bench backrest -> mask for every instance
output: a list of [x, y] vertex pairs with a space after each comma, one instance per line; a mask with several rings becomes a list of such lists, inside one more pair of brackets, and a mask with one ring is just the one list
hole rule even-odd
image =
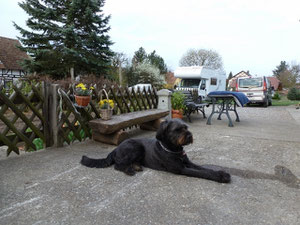
[[180, 92], [183, 93], [185, 96], [185, 101], [186, 103], [190, 102], [197, 103], [197, 104], [202, 103], [201, 100], [197, 94], [194, 94], [190, 91], [185, 90]]

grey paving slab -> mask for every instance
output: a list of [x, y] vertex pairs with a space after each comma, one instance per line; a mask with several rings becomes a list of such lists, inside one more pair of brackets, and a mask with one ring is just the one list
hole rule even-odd
[[[52, 148], [34, 153], [28, 153], [17, 156], [5, 157], [2, 150], [0, 161], [0, 224], [214, 224], [299, 224], [300, 218], [300, 111], [292, 107], [270, 107], [266, 108], [252, 107], [238, 108], [241, 123], [234, 122], [234, 127], [230, 128], [224, 114], [221, 121], [215, 116], [212, 121], [212, 125], [206, 125], [206, 120], [199, 114], [192, 115], [193, 122], [189, 124], [194, 136], [194, 143], [186, 147], [187, 154], [195, 162], [214, 169], [222, 168], [232, 173], [232, 182], [228, 184], [221, 184], [206, 180], [175, 175], [164, 172], [147, 169], [133, 177], [126, 176], [110, 167], [105, 169], [92, 169], [84, 167], [79, 164], [80, 159], [83, 154], [93, 157], [104, 157], [115, 147], [90, 140], [61, 148]], [[135, 137], [153, 137], [156, 133], [134, 130], [131, 135]]]

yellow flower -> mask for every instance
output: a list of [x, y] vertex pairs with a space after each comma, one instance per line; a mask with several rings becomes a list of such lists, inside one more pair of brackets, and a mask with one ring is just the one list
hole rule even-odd
[[77, 88], [85, 88], [85, 85], [83, 83], [79, 83], [76, 87]]
[[114, 108], [114, 101], [109, 99], [110, 100], [104, 99], [100, 101], [98, 102], [100, 103], [98, 103], [100, 107], [101, 108], [103, 109], [112, 108], [110, 109]]
[[112, 109], [114, 107], [114, 103], [113, 100], [109, 100], [108, 103]]
[[81, 96], [86, 96], [91, 95], [92, 89], [88, 89], [83, 83], [80, 83], [77, 85], [76, 86], [75, 94]]

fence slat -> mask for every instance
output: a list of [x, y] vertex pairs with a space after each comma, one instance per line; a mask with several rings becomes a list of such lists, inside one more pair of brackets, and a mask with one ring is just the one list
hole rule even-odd
[[126, 101], [120, 88], [118, 86], [117, 89], [125, 106], [127, 110], [127, 112], [130, 112], [130, 109]]
[[111, 88], [110, 87], [110, 92], [112, 95], [115, 102], [116, 102], [119, 109], [122, 115], [124, 112], [124, 111], [121, 103], [115, 94], [113, 89]]
[[[28, 99], [28, 98], [25, 97], [18, 88], [14, 85], [12, 86], [15, 91], [17, 92], [18, 96], [22, 98], [22, 99], [33, 112], [34, 113], [39, 117], [42, 122], [45, 122], [45, 120], [41, 113], [38, 111]], [[31, 93], [31, 94], [33, 98], [34, 93], [33, 90]]]
[[10, 101], [9, 100], [1, 91], [0, 94], [0, 95], [2, 99], [14, 112], [16, 114], [26, 123], [27, 123], [30, 128], [43, 140], [44, 140], [44, 135], [38, 130], [36, 128], [32, 122], [21, 112], [18, 109], [14, 104]]
[[[78, 112], [77, 111], [75, 107], [71, 101], [70, 100], [66, 93], [62, 90], [61, 91], [64, 104], [65, 103], [69, 110], [71, 110], [77, 120], [79, 121], [80, 125], [83, 129], [86, 134], [89, 134], [89, 129], [86, 124], [86, 121], [83, 121], [80, 113]], [[68, 120], [67, 118], [63, 118], [65, 119], [64, 121]], [[60, 129], [62, 128], [60, 127], [59, 127]]]
[[19, 150], [16, 145], [12, 144], [12, 143], [7, 137], [0, 133], [0, 137], [2, 142], [4, 142], [4, 144], [8, 146], [7, 155], [7, 156], [12, 152], [10, 151], [14, 151], [17, 154], [19, 154]]
[[[143, 91], [149, 107], [149, 109], [152, 109], [152, 106], [148, 96], [148, 93], [145, 87], [144, 86], [144, 90]], [[149, 92], [149, 88], [148, 86], [148, 90]]]
[[[136, 103], [140, 111], [142, 111], [143, 110], [141, 104], [140, 106], [140, 102], [139, 102], [136, 94], [134, 89], [132, 89], [132, 93], [136, 101]], [[138, 110], [137, 109], [137, 111], [138, 111]]]
[[17, 134], [19, 138], [20, 138], [34, 149], [36, 149], [34, 144], [32, 144], [32, 143], [26, 136], [16, 129], [16, 128], [4, 115], [0, 114], [0, 118], [13, 132]]
[[[125, 91], [130, 102], [130, 106], [132, 106], [134, 111], [137, 111], [137, 109], [136, 105], [135, 105], [133, 100], [132, 99], [128, 88], [126, 86]], [[132, 110], [128, 111], [131, 112], [131, 111]]]

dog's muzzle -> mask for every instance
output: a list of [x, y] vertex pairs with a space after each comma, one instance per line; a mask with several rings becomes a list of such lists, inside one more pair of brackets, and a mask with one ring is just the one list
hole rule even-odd
[[186, 141], [187, 143], [185, 144], [189, 144], [193, 143], [193, 136], [191, 132], [187, 132], [186, 137]]
[[182, 145], [180, 146], [187, 145], [193, 143], [193, 136], [191, 132], [188, 131], [184, 133], [178, 140], [178, 145]]

